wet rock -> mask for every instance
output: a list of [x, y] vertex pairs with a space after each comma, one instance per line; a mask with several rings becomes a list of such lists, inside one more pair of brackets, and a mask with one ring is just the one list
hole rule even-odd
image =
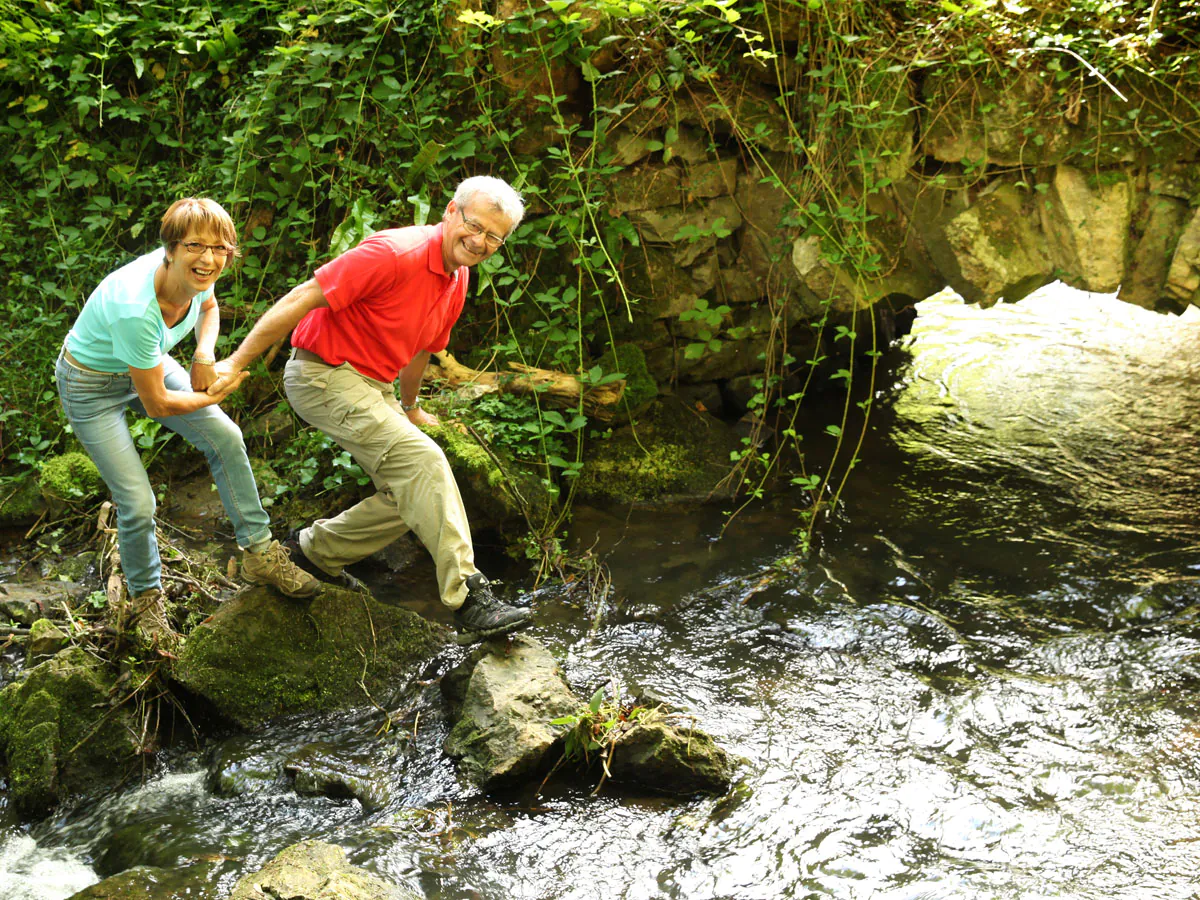
[[269, 790], [280, 776], [280, 754], [258, 739], [244, 736], [238, 736], [227, 740], [211, 751], [209, 758], [207, 784], [210, 791], [219, 796], [228, 797], [250, 795]]
[[723, 794], [728, 790], [732, 779], [731, 765], [727, 754], [707, 734], [691, 728], [679, 728], [660, 721], [635, 725], [620, 737], [608, 765], [613, 782], [631, 782], [659, 793], [686, 795], [698, 793]]
[[443, 681], [443, 689], [458, 718], [443, 746], [447, 753], [460, 761], [463, 772], [477, 784], [486, 789], [508, 785], [532, 776], [547, 764], [563, 730], [549, 724], [554, 719], [576, 711], [580, 703], [568, 687], [556, 661], [542, 644], [526, 636], [517, 636], [508, 650], [503, 639], [490, 641], [475, 650]]
[[44, 618], [56, 611], [61, 612], [62, 605], [71, 599], [71, 588], [76, 586], [60, 581], [39, 581], [41, 582], [0, 584], [0, 620], [11, 621], [27, 626], [31, 626], [36, 619]]
[[83, 649], [73, 647], [29, 670], [23, 680], [0, 690], [0, 757], [8, 764], [10, 795], [18, 808], [28, 815], [40, 815], [71, 794], [98, 789], [120, 779], [137, 761], [139, 748], [134, 737], [140, 733], [131, 708], [109, 706], [115, 683], [114, 675]]
[[125, 871], [105, 879], [71, 896], [68, 900], [157, 900], [172, 896], [171, 890], [162, 883], [169, 880], [171, 873], [166, 870], [153, 867], [139, 866]]
[[70, 637], [67, 632], [51, 621], [46, 619], [38, 619], [32, 624], [26, 646], [28, 663], [32, 666], [55, 655], [70, 643]]
[[259, 872], [242, 877], [234, 887], [229, 900], [363, 900], [420, 900], [421, 895], [411, 890], [396, 886], [347, 863], [344, 850], [338, 846], [316, 841], [308, 841], [288, 847]]
[[365, 810], [379, 809], [388, 804], [389, 794], [385, 777], [364, 763], [341, 756], [337, 747], [326, 742], [316, 742], [301, 748], [284, 762], [284, 770], [293, 776], [296, 793], [358, 800]]
[[312, 600], [288, 599], [263, 586], [242, 591], [190, 632], [171, 674], [186, 689], [209, 702], [218, 714], [241, 727], [250, 728], [280, 714], [299, 710], [314, 712], [367, 701], [364, 689], [375, 693], [404, 680], [445, 642], [445, 632], [411, 611], [378, 603], [368, 594], [326, 587]]

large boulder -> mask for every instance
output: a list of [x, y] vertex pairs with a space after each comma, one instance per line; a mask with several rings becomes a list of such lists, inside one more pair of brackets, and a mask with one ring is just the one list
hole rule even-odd
[[406, 678], [445, 643], [445, 632], [412, 611], [380, 604], [367, 594], [327, 587], [308, 601], [285, 599], [267, 587], [244, 589], [189, 634], [172, 675], [186, 690], [207, 700], [219, 715], [242, 727], [253, 727], [276, 715], [297, 711], [314, 711], [369, 701], [364, 689], [374, 694]]
[[306, 841], [287, 848], [259, 872], [243, 876], [234, 887], [228, 900], [350, 900], [420, 900], [421, 895], [409, 889], [399, 887], [356, 867], [350, 866], [342, 847], [317, 841]]
[[457, 720], [443, 744], [448, 755], [459, 760], [463, 771], [474, 782], [485, 789], [506, 786], [534, 775], [548, 763], [563, 730], [548, 723], [577, 710], [580, 703], [571, 692], [556, 661], [542, 644], [527, 636], [517, 636], [506, 650], [502, 641], [492, 641], [476, 649], [443, 681], [443, 689]]
[[121, 779], [136, 766], [140, 757], [137, 736], [140, 732], [133, 704], [116, 705], [116, 678], [103, 663], [79, 647], [71, 647], [28, 671], [24, 679], [0, 690], [0, 758], [7, 763], [10, 796], [17, 807], [27, 815], [40, 815], [70, 795], [104, 788]]

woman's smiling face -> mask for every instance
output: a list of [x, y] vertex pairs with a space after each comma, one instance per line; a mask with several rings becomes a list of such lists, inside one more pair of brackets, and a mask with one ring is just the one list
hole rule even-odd
[[[228, 255], [219, 254], [211, 248], [217, 246], [228, 246], [219, 234], [213, 231], [189, 230], [183, 238], [168, 250], [166, 255], [168, 276], [174, 284], [186, 287], [189, 297], [212, 288], [227, 263]], [[187, 245], [203, 245], [198, 253]]]

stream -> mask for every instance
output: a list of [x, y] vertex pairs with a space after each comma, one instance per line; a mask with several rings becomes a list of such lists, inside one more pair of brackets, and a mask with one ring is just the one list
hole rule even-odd
[[[533, 590], [537, 637], [558, 656], [573, 687], [584, 696], [612, 680], [685, 709], [740, 762], [738, 786], [724, 798], [668, 799], [556, 780], [509, 795], [486, 796], [459, 779], [440, 748], [448, 729], [434, 685], [414, 687], [383, 704], [407, 712], [388, 730], [375, 709], [285, 720], [253, 735], [215, 736], [206, 746], [171, 749], [146, 782], [31, 825], [21, 824], [0, 796], [0, 900], [61, 900], [99, 879], [139, 864], [172, 869], [171, 896], [216, 900], [292, 842], [315, 837], [345, 846], [352, 862], [435, 900], [589, 900], [837, 898], [847, 900], [1193, 898], [1200, 882], [1200, 732], [1195, 691], [1200, 679], [1200, 309], [1177, 320], [1057, 286], [1018, 303], [979, 311], [946, 294], [922, 302], [913, 332], [880, 364], [870, 428], [840, 509], [823, 526], [810, 558], [777, 578], [770, 564], [793, 551], [801, 497], [779, 496], [741, 513], [728, 527], [721, 507], [622, 514], [580, 511], [571, 529], [576, 551], [594, 548], [612, 571], [612, 609], [597, 617], [562, 587]], [[314, 742], [380, 776], [390, 789], [377, 806], [295, 793], [281, 766], [287, 755]], [[216, 791], [208, 772], [214, 758], [238, 759], [238, 790]], [[816, 428], [804, 441], [814, 461], [828, 455], [833, 440]]]

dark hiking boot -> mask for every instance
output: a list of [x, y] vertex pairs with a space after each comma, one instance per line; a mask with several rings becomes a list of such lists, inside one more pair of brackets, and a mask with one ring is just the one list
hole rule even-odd
[[473, 643], [491, 637], [513, 632], [531, 624], [531, 610], [508, 605], [496, 598], [486, 577], [479, 572], [467, 578], [468, 595], [464, 603], [455, 613], [455, 625], [459, 634], [458, 643]]
[[299, 541], [299, 530], [293, 530], [289, 534], [283, 545], [297, 566], [327, 584], [351, 591], [366, 591], [361, 581], [343, 569], [339, 575], [331, 575], [320, 568], [305, 555]]
[[287, 550], [277, 540], [272, 540], [267, 548], [259, 553], [253, 553], [248, 550], [243, 550], [241, 567], [243, 579], [251, 584], [273, 586], [287, 597], [304, 598], [315, 596], [320, 587], [319, 581], [298, 567], [290, 558]]

